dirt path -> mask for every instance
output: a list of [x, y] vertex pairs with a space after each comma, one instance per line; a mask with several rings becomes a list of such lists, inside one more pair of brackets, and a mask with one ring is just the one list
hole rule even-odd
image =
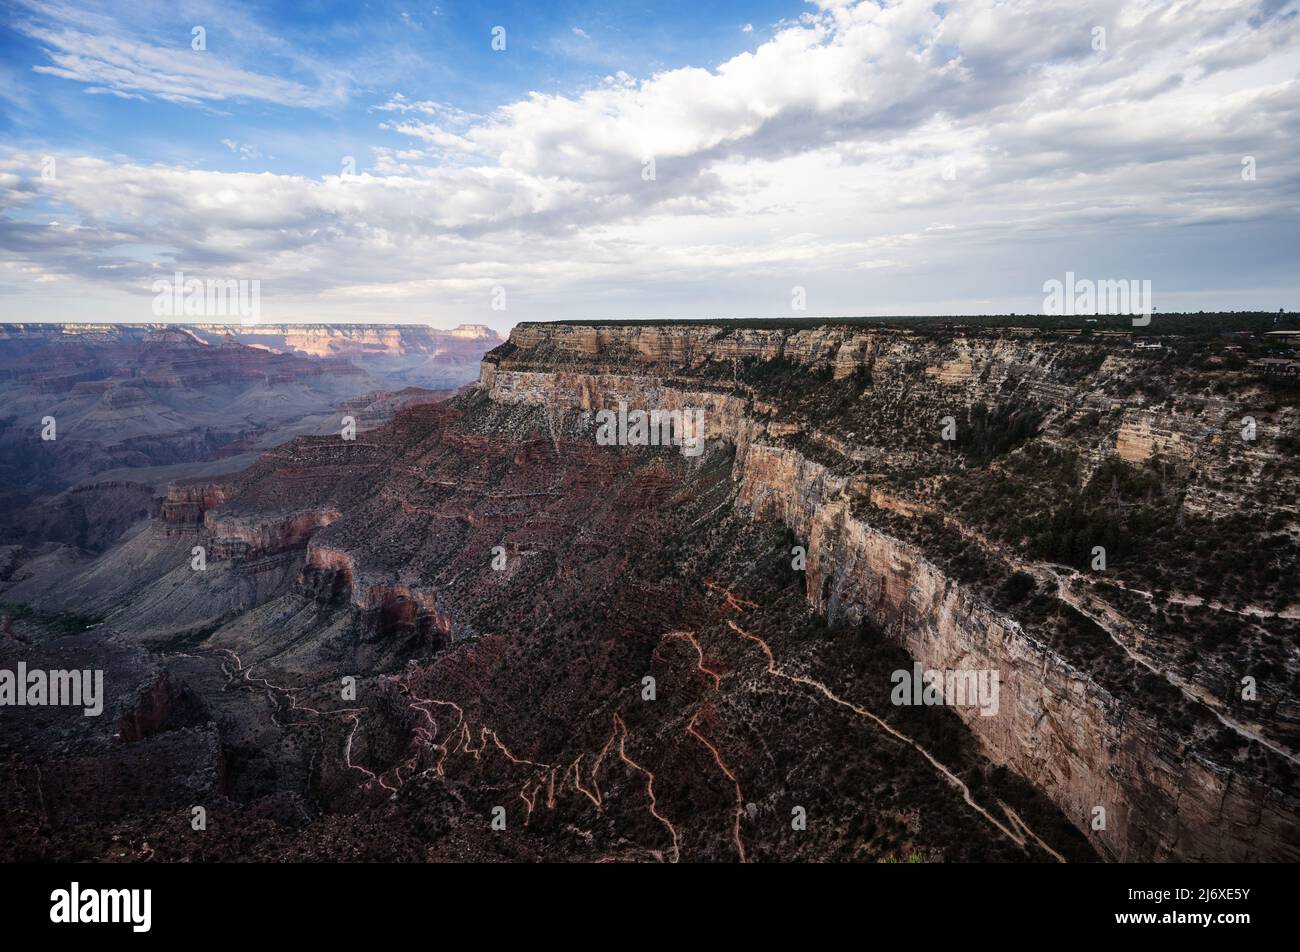
[[1141, 653], [1138, 648], [1140, 630], [1112, 606], [1093, 591], [1081, 594], [1076, 586], [1086, 579], [1076, 571], [1064, 576], [1052, 566], [1042, 563], [1027, 563], [1020, 567], [1041, 582], [1048, 581], [1055, 583], [1058, 597], [1097, 625], [1135, 662], [1182, 692], [1189, 700], [1202, 704], [1226, 727], [1244, 738], [1255, 741], [1295, 764], [1300, 765], [1300, 757], [1265, 736], [1261, 725], [1244, 723], [1224, 712], [1222, 701], [1207, 689]]

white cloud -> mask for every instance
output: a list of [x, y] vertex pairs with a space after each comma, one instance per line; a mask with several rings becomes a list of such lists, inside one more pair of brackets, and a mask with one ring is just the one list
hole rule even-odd
[[[642, 307], [637, 313], [778, 313], [792, 283], [810, 287], [811, 309], [863, 311], [890, 302], [987, 301], [991, 286], [1041, 288], [1039, 269], [1084, 271], [1088, 254], [1104, 258], [1124, 242], [1173, 240], [1185, 228], [1292, 228], [1300, 190], [1300, 84], [1296, 78], [1297, 18], [1226, 3], [1184, 7], [1176, 17], [1145, 2], [965, 2], [940, 15], [930, 0], [827, 4], [719, 67], [670, 69], [639, 81], [623, 71], [574, 96], [534, 93], [484, 116], [396, 93], [378, 106], [380, 131], [407, 139], [405, 146], [376, 145], [370, 169], [353, 178], [225, 173], [66, 156], [55, 183], [38, 180], [39, 155], [22, 154], [0, 163], [0, 198], [10, 210], [46, 200], [77, 228], [51, 229], [14, 214], [0, 221], [0, 245], [42, 271], [125, 288], [145, 287], [153, 268], [208, 269], [262, 279], [264, 294], [366, 307], [381, 315], [398, 306], [477, 308], [495, 283], [515, 288], [516, 316], [558, 316]], [[1246, 185], [1237, 174], [1241, 154], [1259, 157], [1260, 180]], [[1091, 50], [1091, 26], [1110, 23], [1105, 54]], [[1181, 269], [1201, 281], [1211, 268]]]
[[[40, 43], [49, 62], [31, 66], [34, 71], [84, 84], [88, 93], [113, 95], [125, 99], [156, 99], [190, 105], [214, 104], [226, 101], [262, 101], [309, 108], [340, 104], [344, 98], [346, 79], [299, 52], [291, 43], [267, 34], [229, 5], [191, 5], [194, 16], [205, 21], [204, 49], [193, 49], [192, 27], [163, 29], [156, 9], [120, 7], [121, 21], [96, 9], [55, 2], [15, 1], [21, 11], [11, 25]], [[273, 57], [313, 80], [310, 84], [241, 66], [243, 57], [253, 62]]]
[[247, 143], [243, 143], [227, 138], [223, 138], [221, 142], [227, 149], [239, 157], [241, 161], [245, 161], [264, 157], [263, 153], [254, 145]]
[[56, 31], [33, 30], [31, 36], [46, 45], [52, 65], [33, 66], [34, 71], [88, 84], [90, 93], [107, 93], [125, 98], [151, 97], [181, 103], [194, 104], [232, 99], [257, 99], [294, 105], [317, 106], [329, 101], [321, 93], [297, 83], [240, 69], [205, 51], [158, 47], [116, 38], [106, 38], [68, 30]]

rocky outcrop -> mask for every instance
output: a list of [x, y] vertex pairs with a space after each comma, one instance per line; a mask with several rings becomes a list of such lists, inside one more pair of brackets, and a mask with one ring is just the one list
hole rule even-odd
[[171, 676], [167, 669], [160, 669], [145, 685], [141, 686], [136, 695], [120, 714], [117, 721], [117, 735], [123, 742], [140, 741], [166, 731], [201, 723], [202, 719], [200, 707]]
[[339, 516], [338, 512], [327, 510], [309, 510], [285, 514], [275, 519], [242, 517], [220, 513], [210, 513], [205, 516], [204, 524], [211, 540], [213, 556], [220, 559], [238, 558], [249, 559], [303, 547], [315, 531], [333, 522]]
[[192, 531], [202, 524], [205, 513], [225, 500], [230, 492], [230, 487], [222, 483], [201, 482], [197, 483], [174, 483], [169, 485], [160, 514], [161, 522], [168, 532], [179, 532]]

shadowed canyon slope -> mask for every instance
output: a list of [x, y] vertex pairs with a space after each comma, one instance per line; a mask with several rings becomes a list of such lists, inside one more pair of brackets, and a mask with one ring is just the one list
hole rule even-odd
[[[174, 482], [159, 512], [90, 562], [11, 553], [0, 597], [12, 606], [0, 658], [49, 667], [89, 652], [103, 664], [110, 702], [100, 720], [51, 709], [19, 721], [1, 753], [13, 790], [0, 815], [11, 855], [65, 858], [859, 860], [1255, 860], [1300, 858], [1300, 809], [1296, 797], [1296, 412], [1294, 392], [1219, 345], [1138, 349], [1123, 338], [988, 329], [524, 324], [483, 360], [478, 388], [446, 402], [411, 406], [354, 439], [307, 435], [268, 451], [241, 473]], [[600, 446], [595, 411], [628, 408], [702, 411], [707, 441], [698, 458], [673, 447]], [[892, 672], [929, 668], [998, 672], [998, 709], [891, 704]], [[191, 829], [194, 804], [209, 811], [207, 830]]]

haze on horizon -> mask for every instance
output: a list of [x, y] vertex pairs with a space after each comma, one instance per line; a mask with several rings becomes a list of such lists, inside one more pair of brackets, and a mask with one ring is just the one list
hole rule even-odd
[[[305, 15], [232, 2], [71, 3], [11, 0], [0, 37], [0, 320], [153, 321], [151, 282], [182, 270], [189, 278], [259, 280], [264, 323], [342, 321], [481, 323], [503, 332], [519, 320], [1040, 312], [1043, 282], [1065, 276], [1151, 280], [1158, 310], [1300, 308], [1295, 252], [1300, 238], [1300, 0], [1233, 2], [910, 0], [621, 5], [564, 2], [539, 10], [526, 3], [321, 4]], [[805, 289], [806, 312], [793, 307], [793, 288]]]

